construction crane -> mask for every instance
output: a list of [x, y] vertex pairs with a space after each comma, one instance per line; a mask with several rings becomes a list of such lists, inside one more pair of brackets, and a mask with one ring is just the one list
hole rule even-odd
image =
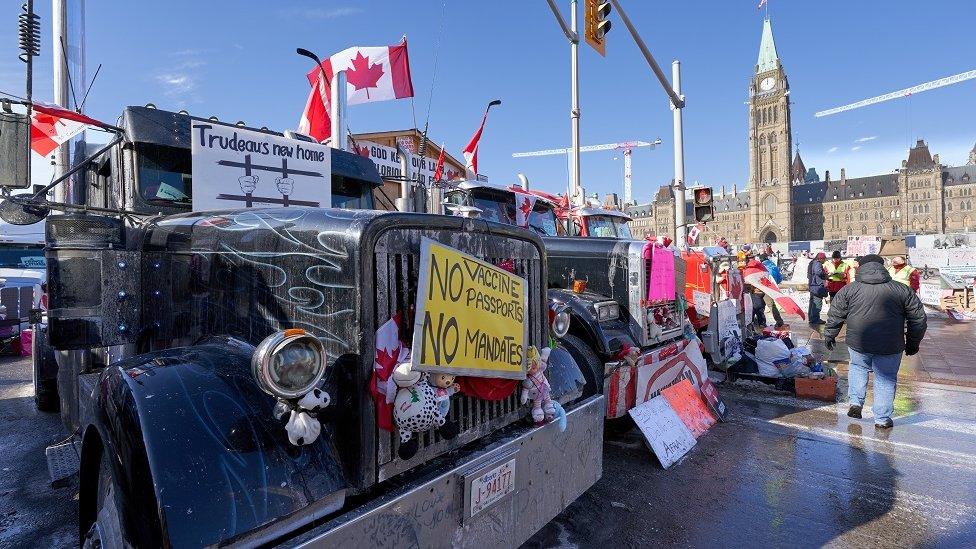
[[[625, 204], [629, 204], [632, 199], [632, 163], [631, 156], [633, 148], [648, 147], [652, 150], [663, 142], [659, 138], [652, 142], [640, 141], [627, 141], [618, 143], [584, 146], [580, 147], [580, 152], [588, 152], [612, 150], [624, 150], [624, 200]], [[526, 152], [513, 153], [511, 157], [516, 158], [569, 154], [572, 149], [568, 148], [560, 148]]]
[[950, 85], [972, 79], [976, 79], [976, 69], [966, 72], [950, 76], [911, 87], [853, 103], [815, 113], [815, 117], [822, 117], [904, 97], [908, 97], [914, 94]]

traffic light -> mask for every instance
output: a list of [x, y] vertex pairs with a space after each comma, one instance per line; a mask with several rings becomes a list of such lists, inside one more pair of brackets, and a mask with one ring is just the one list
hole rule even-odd
[[701, 187], [694, 189], [694, 215], [696, 222], [705, 222], [712, 221], [715, 217], [714, 213], [713, 194], [711, 187]]
[[605, 36], [610, 31], [611, 23], [609, 19], [609, 15], [611, 11], [611, 3], [606, 1], [598, 0], [585, 0], [585, 38], [587, 43], [592, 47], [601, 55], [605, 56]]

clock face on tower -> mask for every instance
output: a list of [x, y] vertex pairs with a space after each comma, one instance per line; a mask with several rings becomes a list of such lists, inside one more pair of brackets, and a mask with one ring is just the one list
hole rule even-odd
[[776, 79], [772, 77], [767, 77], [760, 82], [760, 89], [763, 91], [770, 91], [774, 87], [776, 83]]

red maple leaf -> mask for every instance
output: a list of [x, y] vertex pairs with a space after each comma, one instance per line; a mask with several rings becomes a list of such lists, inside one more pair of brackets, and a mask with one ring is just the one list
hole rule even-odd
[[520, 209], [523, 213], [524, 219], [528, 220], [530, 212], [532, 211], [532, 205], [529, 199], [527, 197], [523, 199], [523, 203], [520, 207]]
[[386, 349], [376, 349], [376, 355], [375, 362], [379, 367], [376, 371], [378, 377], [383, 380], [388, 379], [399, 356], [400, 352], [400, 345], [388, 352]]
[[368, 87], [378, 87], [377, 82], [384, 73], [382, 64], [374, 64], [370, 65], [368, 57], [364, 57], [361, 52], [357, 52], [357, 56], [352, 61], [352, 68], [347, 70], [347, 82], [353, 85], [356, 90], [366, 89], [367, 93], [367, 97], [369, 97]]
[[368, 158], [370, 157], [370, 150], [368, 146], [365, 145], [361, 147], [356, 147], [356, 152], [361, 156]]

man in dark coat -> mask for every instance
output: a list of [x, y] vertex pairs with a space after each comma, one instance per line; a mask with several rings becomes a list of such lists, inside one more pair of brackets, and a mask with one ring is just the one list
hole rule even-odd
[[808, 308], [808, 322], [813, 326], [824, 324], [824, 322], [821, 318], [821, 312], [823, 304], [823, 300], [828, 294], [826, 287], [826, 274], [823, 268], [823, 264], [826, 259], [825, 253], [821, 251], [816, 254], [815, 258], [811, 260], [807, 267], [808, 285], [810, 296], [810, 300]]
[[846, 342], [850, 352], [849, 389], [850, 408], [848, 412], [849, 417], [860, 418], [864, 402], [869, 372], [874, 371], [874, 399], [872, 407], [876, 427], [886, 429], [894, 425], [891, 418], [899, 368], [903, 353], [909, 356], [916, 354], [927, 327], [925, 311], [918, 297], [908, 286], [892, 280], [884, 265], [884, 260], [879, 256], [872, 254], [860, 258], [854, 282], [841, 289], [832, 300], [824, 333], [824, 342], [828, 349], [834, 349], [836, 338], [843, 324], [847, 324]]

